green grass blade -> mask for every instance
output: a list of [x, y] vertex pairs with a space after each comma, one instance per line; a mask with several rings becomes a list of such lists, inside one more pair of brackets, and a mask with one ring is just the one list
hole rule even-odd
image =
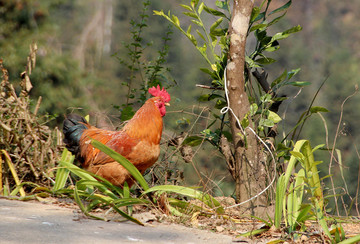
[[130, 196], [130, 189], [126, 181], [125, 180], [124, 185], [123, 192], [124, 198], [129, 198]]
[[81, 179], [96, 180], [89, 172], [85, 170], [80, 168], [77, 166], [66, 161], [60, 161], [59, 163], [60, 165], [65, 167], [69, 170], [74, 174], [81, 178]]
[[[10, 195], [8, 196], [15, 196], [20, 192], [24, 185], [29, 185], [35, 187], [41, 187], [37, 184], [32, 182], [23, 182], [21, 183], [15, 187], [15, 189], [11, 191]], [[22, 197], [26, 197], [26, 195], [24, 196], [20, 196]]]
[[[130, 198], [130, 189], [127, 182], [125, 180], [124, 184], [123, 189], [124, 198]], [[132, 206], [128, 206], [127, 211], [129, 215], [133, 215], [132, 214], [133, 209]]]
[[173, 198], [167, 198], [168, 201], [171, 206], [176, 207], [176, 209], [182, 212], [183, 213], [190, 213], [194, 211], [198, 211], [198, 212], [202, 210], [202, 208], [198, 206], [185, 201]]
[[131, 216], [120, 210], [117, 206], [113, 205], [112, 204], [112, 208], [123, 217], [137, 224], [144, 226], [144, 224], [142, 222], [135, 218]]
[[311, 176], [309, 178], [308, 176], [309, 182], [309, 186], [311, 190], [313, 198], [314, 198], [318, 199], [318, 203], [321, 210], [323, 209], [324, 203], [324, 199], [321, 184], [317, 166], [318, 163], [314, 160], [314, 157], [312, 149], [309, 141], [306, 141], [306, 142], [302, 149], [303, 155], [305, 156], [305, 160], [304, 161], [305, 167], [304, 167], [307, 174]]
[[304, 183], [305, 173], [304, 169], [300, 169], [296, 175], [295, 184], [294, 183], [293, 193], [292, 198], [293, 196], [292, 203], [292, 210], [291, 215], [293, 223], [289, 225], [293, 226], [292, 227], [294, 231], [295, 230], [296, 224], [300, 222], [296, 221], [298, 220], [299, 213], [303, 200], [304, 187], [305, 185]]
[[89, 212], [87, 208], [85, 208], [84, 204], [83, 204], [81, 199], [80, 196], [78, 186], [78, 184], [76, 184], [74, 190], [74, 199], [75, 201], [78, 205], [80, 209], [86, 216], [96, 219], [100, 220], [104, 220], [103, 218], [99, 217], [89, 214]]
[[114, 202], [112, 203], [118, 207], [128, 206], [137, 205], [149, 205], [152, 203], [149, 200], [136, 198], [132, 198], [128, 197], [130, 198], [123, 198], [112, 201]]
[[155, 186], [145, 191], [143, 194], [147, 194], [147, 193], [156, 191], [163, 192], [170, 192], [179, 194], [197, 199], [201, 201], [205, 204], [211, 208], [215, 208], [215, 211], [219, 214], [225, 213], [224, 212], [224, 210], [220, 203], [214, 198], [208, 194], [202, 192], [191, 188], [181, 186], [173, 185], [161, 185], [159, 186]]
[[251, 219], [252, 218], [256, 219], [260, 221], [270, 228], [273, 224], [271, 222], [271, 219], [268, 215], [268, 219], [270, 220], [269, 222], [262, 218], [251, 215]]
[[360, 235], [358, 235], [353, 237], [352, 237], [343, 241], [338, 243], [339, 244], [350, 244], [359, 243], [360, 241]]
[[[2, 154], [3, 155], [5, 156], [5, 160], [16, 184], [18, 187], [21, 183], [20, 181], [14, 165], [11, 160], [11, 158], [7, 151], [5, 150], [0, 150], [0, 158]], [[26, 195], [25, 190], [21, 187], [20, 186], [19, 191], [21, 197], [25, 197]], [[1, 164], [0, 166], [1, 168]]]
[[[64, 161], [60, 161], [60, 163], [74, 174], [84, 180], [88, 180], [88, 185], [85, 186], [93, 190], [93, 185], [95, 185], [100, 190], [113, 198], [117, 198], [117, 196], [111, 191], [109, 189], [113, 190], [118, 193], [121, 193], [119, 188], [115, 186], [114, 186], [109, 182], [102, 178], [92, 173], [82, 169], [78, 167], [77, 166]], [[98, 178], [101, 182], [97, 181]], [[94, 184], [90, 184], [90, 182], [92, 183]], [[83, 186], [85, 185], [80, 185]]]
[[326, 220], [324, 216], [322, 207], [319, 202], [319, 200], [317, 198], [313, 197], [313, 201], [315, 205], [315, 209], [317, 220], [320, 225], [321, 226], [324, 233], [331, 239], [332, 239], [332, 237], [328, 227], [327, 224]]
[[286, 217], [287, 217], [289, 226], [293, 229], [295, 226], [294, 227], [295, 221], [295, 210], [296, 206], [294, 192], [294, 184], [292, 181], [289, 186], [289, 193], [287, 197], [287, 216], [283, 216]]
[[274, 224], [277, 229], [280, 229], [281, 222], [284, 209], [283, 209], [285, 198], [284, 200], [286, 188], [285, 181], [285, 176], [283, 173], [278, 179], [276, 187], [276, 191], [275, 208]]
[[236, 238], [241, 237], [247, 237], [259, 235], [269, 230], [268, 226], [267, 228], [253, 230], [239, 235], [235, 237], [238, 237]]
[[[84, 180], [82, 181], [78, 181], [75, 186], [74, 193], [74, 199], [79, 206], [81, 211], [87, 216], [96, 219], [100, 220], [104, 220], [106, 219], [90, 214], [89, 212], [100, 203], [100, 202], [112, 207], [113, 209], [123, 217], [128, 220], [140, 225], [144, 225], [144, 224], [135, 218], [132, 217], [127, 214], [119, 209], [114, 203], [113, 199], [109, 198], [108, 196], [104, 196], [99, 194], [90, 194], [84, 191], [80, 190], [79, 191], [79, 186], [87, 182]], [[95, 203], [94, 205], [94, 201], [89, 203], [93, 206], [86, 208], [81, 200], [81, 196], [84, 197], [95, 200], [96, 205]]]
[[306, 220], [310, 218], [312, 216], [307, 214], [311, 211], [312, 206], [310, 205], [306, 205], [299, 213], [296, 220], [297, 223], [304, 223], [305, 221]]
[[[55, 185], [54, 183], [53, 191], [55, 192], [63, 188], [64, 188], [70, 172], [67, 168], [59, 167], [56, 172]], [[73, 163], [75, 156], [73, 155], [65, 148], [62, 154], [60, 161], [65, 161], [69, 163], [69, 164], [73, 164]]]
[[96, 140], [92, 139], [91, 143], [92, 145], [100, 150], [105, 153], [119, 163], [127, 170], [128, 170], [131, 175], [138, 181], [141, 187], [145, 190], [149, 189], [149, 187], [146, 181], [142, 175], [134, 165], [124, 157], [120, 154], [111, 149], [100, 142]]
[[120, 197], [114, 194], [114, 193], [107, 189], [103, 182], [100, 182], [96, 180], [90, 180], [82, 179], [84, 180], [80, 180], [76, 183], [78, 184], [78, 188], [82, 188], [79, 186], [84, 186], [83, 188], [85, 189], [90, 186], [98, 188], [99, 190], [107, 196], [109, 200], [112, 199], [117, 199]]

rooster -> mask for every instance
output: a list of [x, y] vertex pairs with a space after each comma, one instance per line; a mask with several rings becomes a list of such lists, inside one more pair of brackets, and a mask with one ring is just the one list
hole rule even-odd
[[125, 125], [120, 131], [112, 131], [100, 129], [90, 125], [84, 118], [76, 114], [70, 114], [66, 116], [63, 126], [64, 140], [67, 149], [74, 154], [85, 169], [108, 180], [113, 184], [119, 186], [123, 186], [125, 180], [130, 187], [134, 182], [129, 172], [117, 162], [90, 144], [90, 139], [95, 139], [119, 153], [130, 161], [142, 174], [157, 161], [160, 153], [160, 142], [162, 133], [163, 123], [162, 117], [166, 115], [166, 110], [165, 106], [169, 105], [170, 96], [164, 88], [162, 90], [159, 86], [155, 87], [149, 88], [148, 92], [154, 97], [148, 99], [145, 103]]

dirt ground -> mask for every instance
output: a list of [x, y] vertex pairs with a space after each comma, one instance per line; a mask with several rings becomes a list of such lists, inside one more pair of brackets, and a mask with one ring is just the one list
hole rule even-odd
[[[56, 202], [52, 203], [46, 198], [42, 204], [36, 201], [20, 201], [4, 199], [0, 197], [0, 244], [6, 244], [15, 243], [38, 244], [89, 243], [104, 243], [108, 244], [127, 243], [131, 243], [180, 244], [193, 244], [202, 243], [213, 244], [232, 243], [232, 237], [208, 231], [188, 228], [180, 225], [156, 222], [152, 223], [147, 223], [143, 226], [130, 222], [102, 221], [86, 218], [75, 208], [69, 204], [61, 207]], [[63, 201], [60, 205], [64, 205]]]
[[[134, 216], [145, 224], [145, 228], [128, 222], [125, 225], [121, 224], [121, 230], [127, 233], [134, 233], [133, 236], [139, 236], [140, 234], [143, 243], [160, 243], [156, 238], [163, 238], [164, 243], [268, 243], [272, 241], [281, 240], [282, 243], [324, 243], [328, 240], [321, 232], [319, 227], [316, 222], [306, 221], [307, 232], [297, 232], [297, 240], [287, 234], [283, 231], [277, 231], [273, 229], [268, 230], [261, 234], [251, 237], [245, 237], [239, 236], [240, 234], [267, 227], [259, 220], [236, 216], [236, 209], [227, 210], [227, 215], [223, 216], [204, 216], [199, 213], [193, 213], [190, 217], [184, 218], [175, 217], [167, 215], [155, 209], [150, 210], [142, 207], [134, 208]], [[64, 226], [72, 230], [61, 234], [69, 238], [77, 233], [76, 226], [79, 226], [73, 223], [82, 223], [82, 231], [90, 223], [96, 223], [96, 228], [107, 229], [107, 235], [122, 239], [124, 235], [117, 231], [118, 226], [112, 226], [122, 220], [118, 215], [103, 209], [98, 210], [93, 214], [107, 218], [109, 222], [90, 220], [82, 214], [77, 205], [70, 199], [47, 198], [43, 200], [43, 204], [32, 201], [30, 205], [23, 205], [28, 203], [16, 201], [5, 201], [0, 198], [0, 214], [5, 214], [0, 222], [0, 236], [3, 241], [4, 233], [10, 234], [6, 230], [12, 222], [6, 223], [6, 220], [13, 221], [13, 218], [20, 220], [22, 218], [12, 216], [11, 211], [16, 214], [28, 211], [34, 211], [29, 215], [34, 216], [41, 213], [38, 211], [42, 208], [60, 213], [49, 221], [44, 219], [42, 222], [60, 221], [65, 215], [67, 224], [56, 223], [57, 228], [55, 232], [64, 230], [58, 227]], [[357, 219], [348, 219], [342, 225], [347, 238], [360, 234], [360, 221]], [[126, 240], [121, 239], [122, 243], [127, 241], [132, 242], [137, 240], [133, 238], [134, 240]], [[46, 243], [48, 239], [41, 239], [39, 243]], [[92, 239], [94, 244], [102, 239]], [[27, 221], [34, 217], [23, 217]], [[17, 206], [15, 210], [9, 206]], [[111, 232], [112, 227], [116, 234]], [[67, 210], [62, 213], [61, 209]], [[104, 226], [98, 228], [99, 224]], [[121, 240], [116, 238], [115, 242]], [[84, 237], [86, 232], [82, 232]], [[156, 232], [159, 236], [154, 236]], [[139, 230], [135, 228], [144, 228]], [[10, 241], [4, 243], [13, 243]]]
[[[242, 216], [238, 216], [236, 208], [231, 208], [226, 211], [226, 216], [204, 216], [198, 213], [193, 213], [191, 217], [184, 218], [169, 216], [155, 209], [150, 210], [142, 207], [134, 208], [134, 217], [138, 219], [142, 222], [149, 225], [166, 225], [170, 226], [174, 224], [192, 228], [192, 229], [205, 230], [215, 233], [225, 235], [231, 237], [233, 242], [244, 243], [266, 243], [277, 240], [283, 240], [284, 243], [323, 243], [328, 240], [321, 231], [321, 227], [314, 221], [306, 221], [307, 232], [300, 232], [295, 233], [297, 237], [291, 236], [284, 231], [278, 231], [272, 228], [261, 234], [250, 237], [244, 237], [239, 235], [248, 232], [266, 228], [265, 224], [259, 220]], [[345, 233], [346, 239], [360, 234], [360, 218], [337, 218]], [[68, 199], [55, 199], [52, 203], [57, 205], [78, 210], [78, 206]], [[118, 221], [119, 215], [112, 215], [103, 210], [98, 210], [96, 214], [102, 217], [106, 214], [109, 220]], [[231, 198], [220, 198], [219, 201], [225, 206], [230, 206], [234, 203]], [[80, 214], [80, 218], [85, 217]]]

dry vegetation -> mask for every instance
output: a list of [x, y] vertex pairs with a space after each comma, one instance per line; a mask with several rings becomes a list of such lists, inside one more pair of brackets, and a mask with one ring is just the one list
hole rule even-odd
[[[54, 174], [49, 170], [54, 168], [58, 159], [59, 149], [55, 143], [60, 140], [61, 136], [57, 129], [53, 130], [46, 125], [48, 119], [47, 116], [40, 116], [37, 114], [41, 101], [41, 96], [37, 101], [36, 107], [31, 111], [29, 93], [32, 87], [30, 79], [31, 70], [35, 67], [36, 53], [37, 47], [33, 44], [30, 49], [30, 54], [27, 60], [26, 70], [21, 74], [20, 91], [19, 96], [13, 84], [9, 80], [9, 76], [7, 70], [3, 65], [2, 59], [0, 62], [0, 68], [2, 72], [1, 90], [0, 97], [0, 144], [1, 154], [0, 161], [1, 165], [0, 170], [2, 177], [0, 177], [0, 193], [11, 192], [14, 186], [19, 184], [19, 182], [30, 182], [42, 185], [50, 186], [51, 178]], [[21, 194], [24, 195], [24, 191], [20, 190]], [[4, 184], [4, 189], [1, 189]]]

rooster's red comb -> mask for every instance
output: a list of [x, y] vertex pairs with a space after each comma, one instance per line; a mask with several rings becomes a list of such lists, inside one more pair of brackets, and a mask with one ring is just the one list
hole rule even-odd
[[162, 97], [165, 102], [169, 102], [171, 99], [169, 94], [165, 89], [165, 88], [160, 89], [160, 88], [159, 84], [157, 87], [152, 87], [148, 89], [148, 92], [155, 97]]

